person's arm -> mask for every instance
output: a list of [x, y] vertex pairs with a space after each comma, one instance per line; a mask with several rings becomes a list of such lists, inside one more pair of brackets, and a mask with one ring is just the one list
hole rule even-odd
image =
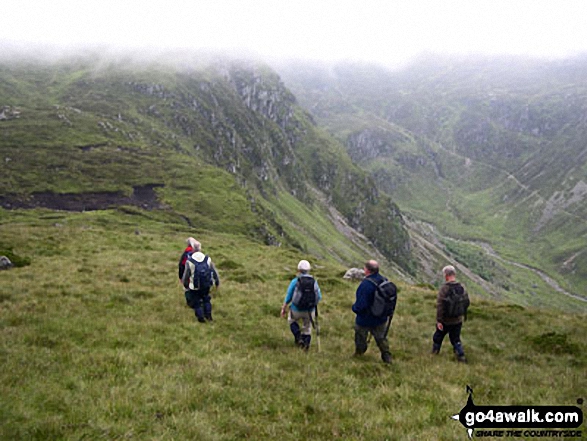
[[320, 288], [316, 280], [315, 282], [314, 289], [318, 296], [318, 301], [319, 303], [322, 299], [322, 296]]
[[184, 287], [184, 288], [189, 289], [189, 281], [191, 273], [190, 267], [187, 261], [186, 260], [185, 268], [182, 279], [182, 283]]
[[439, 290], [437, 297], [437, 301], [436, 310], [437, 308], [436, 316], [437, 328], [442, 331], [443, 330], [444, 314], [444, 304], [446, 297], [446, 285], [443, 285]]
[[370, 307], [369, 300], [369, 292], [370, 286], [373, 286], [373, 289], [375, 289], [375, 285], [370, 282], [366, 280], [363, 280], [357, 289], [356, 294], [356, 300], [352, 307], [352, 311], [356, 314], [361, 314], [367, 311]]
[[281, 310], [281, 317], [285, 317], [287, 306], [292, 300], [293, 295], [297, 282], [297, 278], [294, 278], [291, 282], [288, 288]]
[[220, 280], [214, 264], [211, 260], [209, 257], [209, 263], [212, 274], [212, 275], [216, 288], [219, 288]]
[[182, 254], [178, 263], [178, 274], [180, 282], [183, 280], [183, 274], [185, 270], [185, 261], [184, 259], [186, 254], [185, 250]]

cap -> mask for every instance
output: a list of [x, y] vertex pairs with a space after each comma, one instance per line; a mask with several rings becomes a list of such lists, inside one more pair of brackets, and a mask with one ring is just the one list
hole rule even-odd
[[298, 264], [298, 270], [307, 271], [308, 271], [312, 268], [311, 267], [310, 263], [306, 260], [301, 260]]

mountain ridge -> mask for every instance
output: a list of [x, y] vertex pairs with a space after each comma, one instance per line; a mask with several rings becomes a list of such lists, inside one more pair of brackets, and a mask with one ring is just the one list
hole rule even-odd
[[[31, 202], [31, 195], [49, 191], [61, 194], [102, 191], [123, 194], [130, 198], [137, 186], [150, 186], [170, 215], [210, 229], [218, 220], [218, 227], [260, 237], [267, 243], [308, 247], [313, 241], [328, 244], [328, 235], [303, 237], [312, 229], [312, 216], [327, 217], [333, 208], [357, 234], [352, 237], [374, 253], [376, 248], [403, 273], [413, 272], [409, 240], [399, 211], [388, 195], [380, 194], [371, 179], [349, 159], [343, 147], [318, 128], [272, 70], [259, 63], [228, 60], [191, 64], [187, 61], [180, 67], [165, 63], [129, 64], [82, 58], [49, 64], [37, 62], [2, 64], [0, 74], [4, 79], [0, 93], [0, 101], [6, 119], [1, 121], [4, 136], [0, 145], [8, 173], [1, 180], [4, 198]], [[311, 209], [300, 230], [287, 219], [287, 213], [300, 203]], [[235, 212], [214, 197], [216, 185], [227, 200], [234, 199]], [[355, 261], [358, 256], [347, 258], [348, 248], [342, 244], [335, 258]], [[287, 194], [294, 196], [285, 204], [273, 203]], [[201, 189], [197, 179], [210, 186], [207, 191]], [[238, 188], [236, 200], [230, 193]]]
[[[286, 84], [321, 125], [346, 145], [351, 157], [373, 176], [381, 189], [391, 195], [406, 215], [436, 225], [440, 234], [471, 241], [469, 255], [491, 260], [496, 268], [501, 264], [477, 245], [475, 241], [488, 240], [503, 258], [543, 270], [567, 291], [579, 296], [587, 287], [587, 275], [581, 268], [587, 255], [583, 252], [587, 243], [586, 155], [585, 134], [587, 129], [584, 81], [587, 77], [587, 61], [583, 58], [554, 62], [513, 58], [477, 58], [421, 60], [403, 69], [393, 71], [377, 66], [350, 63], [335, 65], [276, 65]], [[553, 286], [545, 285], [537, 291], [535, 284], [502, 280], [492, 284], [492, 292], [513, 299], [519, 296], [509, 291], [520, 291], [525, 301], [547, 301]], [[464, 257], [453, 255], [445, 244], [444, 251], [449, 258]]]

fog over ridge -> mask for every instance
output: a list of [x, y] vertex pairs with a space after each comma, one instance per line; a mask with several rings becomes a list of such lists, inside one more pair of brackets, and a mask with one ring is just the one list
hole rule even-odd
[[47, 2], [36, 0], [22, 0], [5, 4], [0, 17], [0, 55], [28, 54], [48, 58], [93, 50], [115, 55], [121, 51], [149, 57], [189, 50], [219, 52], [234, 57], [258, 58], [271, 60], [300, 59], [329, 62], [350, 61], [374, 62], [388, 66], [401, 66], [424, 54], [469, 56], [474, 55], [510, 55], [540, 59], [560, 59], [587, 52], [587, 28], [583, 23], [585, 5], [583, 1], [521, 0], [514, 2], [502, 0], [447, 0], [440, 2], [421, 0], [402, 2], [374, 0], [366, 3], [353, 0], [313, 2], [309, 0], [278, 2], [267, 0], [239, 1], [235, 0], [151, 2], [105, 0], [77, 2], [66, 0]]

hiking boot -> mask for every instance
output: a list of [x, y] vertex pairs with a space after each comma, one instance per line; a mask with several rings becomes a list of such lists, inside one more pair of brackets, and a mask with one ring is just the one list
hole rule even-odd
[[203, 323], [207, 322], [206, 321], [203, 317], [197, 317], [198, 322]]
[[381, 357], [384, 364], [390, 364], [392, 359], [392, 357], [390, 353], [382, 353]]
[[205, 315], [205, 319], [208, 321], [212, 322], [213, 320], [212, 316], [211, 315], [207, 315], [206, 317]]
[[461, 356], [457, 356], [457, 361], [461, 363], [467, 363], [467, 360], [465, 356], [463, 355], [459, 355]]
[[438, 355], [439, 353], [439, 349], [435, 348], [434, 347], [431, 351], [431, 354], [434, 355]]

